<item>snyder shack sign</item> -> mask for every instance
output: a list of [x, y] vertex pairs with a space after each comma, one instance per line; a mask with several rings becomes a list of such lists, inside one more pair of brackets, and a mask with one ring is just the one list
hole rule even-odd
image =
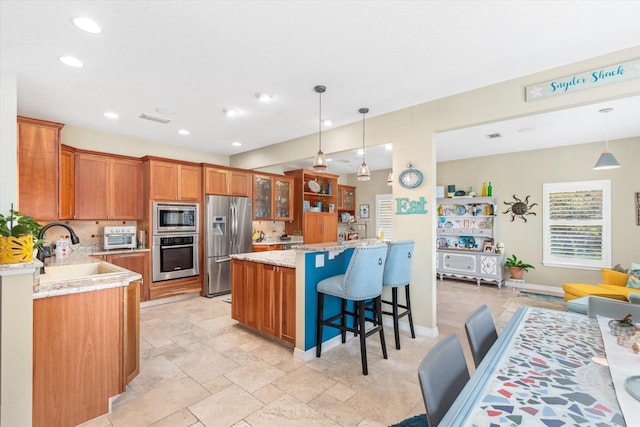
[[640, 58], [615, 64], [552, 80], [527, 86], [525, 89], [525, 98], [526, 102], [542, 99], [606, 85], [640, 77]]

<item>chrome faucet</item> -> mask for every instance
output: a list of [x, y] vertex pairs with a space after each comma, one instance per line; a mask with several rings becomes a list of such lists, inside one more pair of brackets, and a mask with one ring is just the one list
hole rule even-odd
[[[54, 222], [44, 225], [38, 234], [38, 240], [42, 240], [45, 233], [48, 229], [57, 226], [61, 226], [69, 231], [72, 244], [78, 244], [80, 241], [77, 235], [72, 228], [68, 225], [64, 223], [58, 222]], [[40, 269], [40, 274], [44, 274], [45, 270], [44, 265], [45, 253], [43, 244], [41, 242], [38, 247], [37, 259], [41, 261], [43, 265]]]

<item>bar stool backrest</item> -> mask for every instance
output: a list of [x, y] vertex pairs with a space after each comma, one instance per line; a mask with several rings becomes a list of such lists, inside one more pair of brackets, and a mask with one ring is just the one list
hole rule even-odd
[[388, 247], [385, 243], [372, 245], [356, 247], [350, 261], [344, 278], [345, 294], [346, 299], [360, 300], [365, 299], [374, 298], [380, 295], [382, 291], [382, 280]]
[[396, 242], [388, 242], [389, 249], [387, 256], [383, 279], [383, 286], [395, 287], [404, 286], [409, 284], [411, 273], [411, 264], [415, 243], [413, 240], [405, 240]]

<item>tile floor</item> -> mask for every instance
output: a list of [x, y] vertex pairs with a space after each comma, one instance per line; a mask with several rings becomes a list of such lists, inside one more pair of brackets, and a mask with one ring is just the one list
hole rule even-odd
[[[417, 376], [417, 366], [422, 358], [438, 339], [419, 336], [413, 341], [406, 331], [401, 336], [402, 350], [395, 350], [392, 327], [385, 328], [389, 359], [383, 360], [378, 339], [374, 335], [367, 340], [369, 376], [362, 376], [358, 340], [351, 340], [324, 353], [321, 358], [305, 363], [294, 360], [291, 349], [243, 328], [230, 318], [230, 304], [224, 302], [222, 297], [211, 299], [197, 297], [141, 309], [141, 372], [129, 385], [126, 393], [116, 399], [111, 413], [86, 423], [84, 427], [119, 427], [154, 426], [158, 427], [217, 426], [255, 427], [270, 426], [387, 426], [425, 411]], [[460, 336], [471, 373], [473, 368], [464, 330], [464, 319], [481, 301], [490, 306], [499, 333], [520, 305], [532, 305], [565, 310], [565, 304], [559, 301], [520, 295], [513, 289], [444, 280], [437, 283], [439, 337], [454, 331]]]

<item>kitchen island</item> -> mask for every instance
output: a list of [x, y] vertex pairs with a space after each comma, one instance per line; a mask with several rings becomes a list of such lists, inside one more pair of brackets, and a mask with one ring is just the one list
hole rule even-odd
[[140, 275], [117, 266], [88, 256], [73, 256], [61, 263], [57, 263], [52, 259], [46, 259], [44, 274], [35, 273], [33, 294], [33, 426], [48, 426], [53, 425], [70, 426], [79, 424], [109, 412], [111, 398], [124, 392], [127, 384], [139, 373], [139, 327]]
[[[307, 361], [315, 357], [315, 331], [317, 304], [316, 286], [319, 281], [331, 276], [345, 273], [355, 247], [380, 243], [376, 238], [341, 242], [321, 243], [295, 246], [290, 250], [247, 253], [232, 255], [232, 317], [243, 324], [288, 343], [294, 344], [294, 356], [300, 360]], [[325, 311], [329, 313], [339, 310], [340, 300], [332, 297], [325, 300]], [[326, 331], [323, 336], [323, 342], [328, 342], [329, 348], [338, 344], [339, 340], [335, 339], [339, 331]]]

